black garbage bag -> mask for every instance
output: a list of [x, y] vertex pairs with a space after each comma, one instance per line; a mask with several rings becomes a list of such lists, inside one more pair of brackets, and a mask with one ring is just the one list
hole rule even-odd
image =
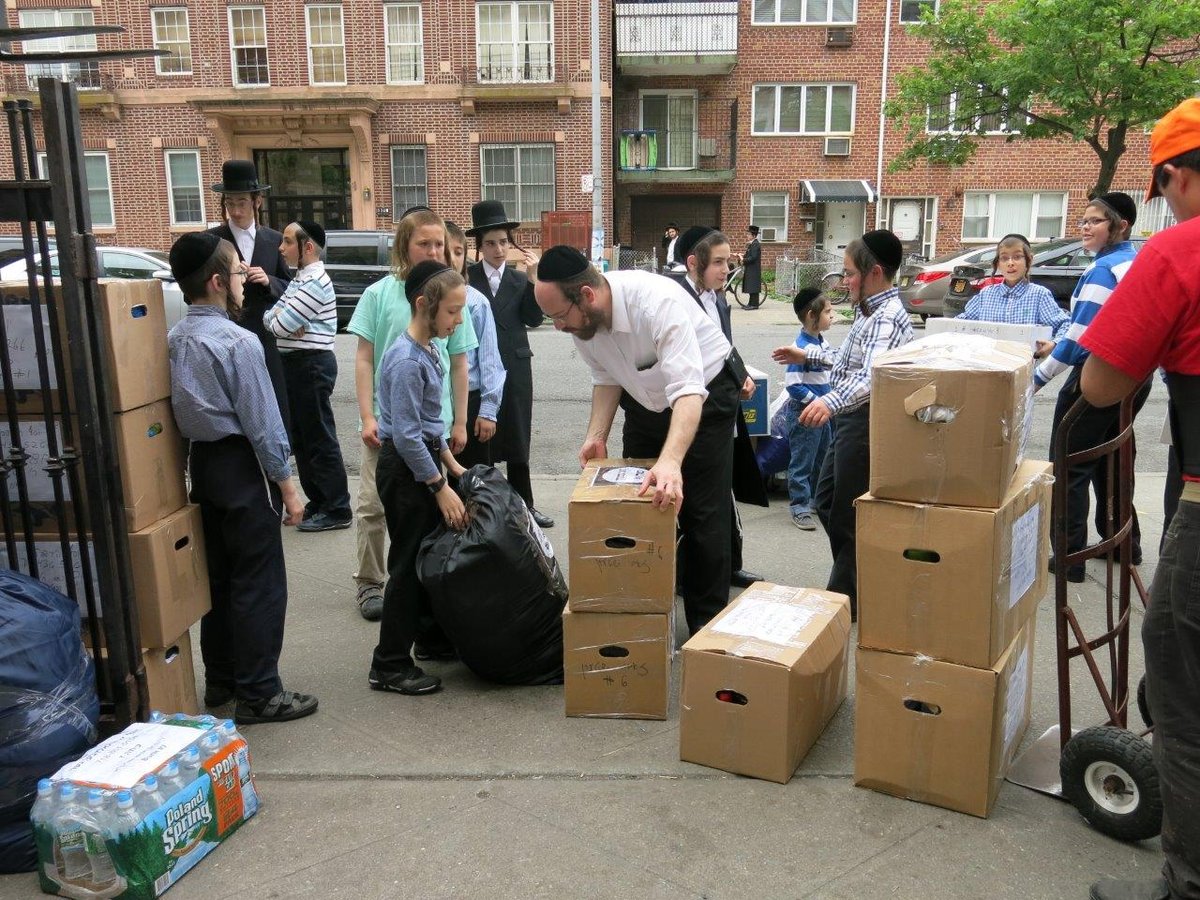
[[461, 478], [459, 489], [469, 514], [469, 525], [460, 533], [442, 525], [423, 542], [418, 558], [418, 576], [429, 593], [434, 616], [463, 661], [478, 677], [500, 684], [533, 685], [559, 683], [562, 679], [562, 613], [568, 591], [550, 542], [534, 522], [525, 505], [500, 472], [491, 466], [475, 465]]
[[80, 636], [80, 616], [77, 604], [44, 583], [7, 569], [0, 571], [0, 874], [34, 870], [37, 857], [28, 818], [36, 793], [37, 780], [55, 773], [61, 766], [78, 758], [96, 742], [99, 708], [93, 663], [84, 650]]

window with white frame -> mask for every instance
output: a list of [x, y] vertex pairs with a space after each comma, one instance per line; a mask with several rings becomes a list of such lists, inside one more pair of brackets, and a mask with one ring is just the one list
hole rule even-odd
[[166, 150], [165, 155], [165, 165], [171, 225], [201, 225], [205, 222], [202, 190], [201, 189], [201, 165], [199, 152], [194, 150]]
[[555, 210], [555, 157], [553, 145], [490, 145], [481, 147], [481, 199], [500, 200], [517, 221], [540, 221], [541, 212]]
[[855, 21], [856, 5], [855, 0], [754, 0], [752, 22], [757, 25], [828, 24], [849, 24]]
[[[27, 81], [30, 88], [35, 89], [38, 79], [43, 77], [73, 81], [79, 89], [100, 88], [99, 64], [93, 60], [83, 62], [30, 64], [25, 66]], [[55, 28], [89, 26], [95, 25], [92, 9], [21, 9], [18, 14], [19, 25], [23, 28]], [[97, 47], [95, 35], [79, 35], [23, 41], [23, 49], [29, 53], [54, 53], [88, 51], [95, 51]]]
[[853, 84], [757, 84], [753, 90], [752, 133], [761, 135], [838, 134], [849, 134], [853, 132], [855, 89]]
[[751, 196], [750, 209], [750, 224], [759, 226], [761, 239], [765, 242], [783, 242], [787, 240], [788, 213], [789, 196], [787, 192], [752, 192]]
[[553, 3], [539, 0], [510, 0], [510, 2], [481, 2], [476, 5], [477, 62], [479, 82], [543, 82], [553, 80]]
[[343, 13], [341, 5], [310, 4], [305, 7], [308, 41], [309, 75], [310, 85], [342, 85], [346, 83]]
[[[92, 227], [113, 227], [115, 223], [110, 177], [109, 157], [107, 152], [100, 151], [94, 152], [88, 151], [84, 153], [85, 177]], [[37, 154], [40, 178], [48, 178], [49, 174], [47, 154], [43, 152]]]
[[1006, 98], [987, 103], [989, 110], [983, 113], [980, 108], [960, 102], [960, 94], [954, 91], [940, 103], [927, 108], [926, 133], [947, 133], [956, 134], [967, 133], [1004, 134], [1020, 131], [1023, 117], [1010, 108]]
[[418, 83], [423, 82], [423, 48], [421, 6], [419, 2], [385, 3], [386, 78], [389, 84]]
[[995, 240], [1007, 233], [1026, 234], [1032, 241], [1063, 237], [1067, 202], [1067, 192], [996, 192], [968, 191], [964, 193], [963, 240]]
[[265, 8], [260, 5], [228, 8], [233, 82], [235, 86], [249, 86], [270, 85], [269, 75]]
[[921, 22], [925, 10], [930, 9], [936, 17], [938, 10], [938, 0], [901, 0], [899, 14], [901, 23], [908, 24], [916, 24]]
[[189, 28], [188, 11], [186, 7], [163, 7], [152, 9], [153, 43], [155, 48], [168, 51], [170, 55], [157, 57], [155, 61], [156, 71], [158, 75], [187, 75], [192, 73], [192, 61]]
[[393, 146], [391, 150], [392, 183], [394, 216], [413, 206], [428, 204], [426, 147], [422, 146]]
[[641, 96], [641, 129], [655, 131], [657, 144], [657, 164], [659, 168], [691, 169], [697, 166], [696, 92], [691, 90], [644, 92]]

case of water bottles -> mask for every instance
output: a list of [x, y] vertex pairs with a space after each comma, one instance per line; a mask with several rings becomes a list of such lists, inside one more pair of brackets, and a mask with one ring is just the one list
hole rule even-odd
[[74, 898], [153, 898], [161, 895], [256, 812], [260, 802], [252, 777], [248, 747], [231, 720], [154, 713], [150, 722], [133, 724], [41, 782], [31, 816], [38, 852], [38, 875], [43, 892]]

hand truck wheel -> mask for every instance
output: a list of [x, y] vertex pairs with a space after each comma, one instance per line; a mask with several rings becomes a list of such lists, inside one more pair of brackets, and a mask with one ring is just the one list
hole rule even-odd
[[1133, 733], [1113, 726], [1099, 726], [1083, 730], [1070, 739], [1063, 750], [1060, 762], [1063, 794], [1076, 808], [1088, 823], [1101, 832], [1122, 841], [1139, 841], [1157, 836], [1161, 830], [1163, 812], [1158, 775], [1149, 744]]

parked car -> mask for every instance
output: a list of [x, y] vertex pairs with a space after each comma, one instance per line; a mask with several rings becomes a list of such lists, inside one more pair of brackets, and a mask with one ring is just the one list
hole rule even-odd
[[[24, 257], [24, 244], [21, 236], [0, 236], [0, 268]], [[48, 242], [51, 252], [55, 249], [55, 241], [51, 238]]]
[[[157, 279], [162, 282], [167, 328], [171, 327], [187, 313], [182, 292], [171, 276], [168, 253], [162, 251], [139, 248], [97, 246], [98, 268], [101, 277], [123, 279]], [[21, 281], [27, 278], [26, 261], [22, 252], [20, 257], [0, 268], [0, 281]], [[51, 251], [51, 273], [54, 278], [60, 275], [57, 249]]]
[[359, 298], [367, 287], [387, 275], [390, 270], [390, 259], [394, 233], [389, 231], [345, 230], [331, 230], [326, 233], [325, 267], [335, 288], [339, 329], [344, 329], [349, 322]]
[[[1080, 277], [1094, 259], [1093, 254], [1083, 249], [1082, 240], [1064, 238], [1033, 246], [1033, 264], [1028, 275], [1033, 283], [1047, 287], [1063, 309], [1069, 310], [1071, 295]], [[956, 316], [965, 310], [968, 300], [984, 288], [1003, 279], [990, 270], [990, 265], [978, 266], [963, 265], [955, 268], [944, 302], [945, 316]], [[1132, 238], [1133, 246], [1138, 250], [1145, 244], [1146, 238]]]
[[994, 256], [994, 248], [989, 247], [981, 249], [960, 250], [920, 263], [910, 263], [902, 266], [898, 273], [898, 285], [901, 302], [909, 313], [919, 315], [923, 321], [931, 316], [937, 317], [943, 315], [943, 303], [952, 270], [957, 266], [986, 264]]

